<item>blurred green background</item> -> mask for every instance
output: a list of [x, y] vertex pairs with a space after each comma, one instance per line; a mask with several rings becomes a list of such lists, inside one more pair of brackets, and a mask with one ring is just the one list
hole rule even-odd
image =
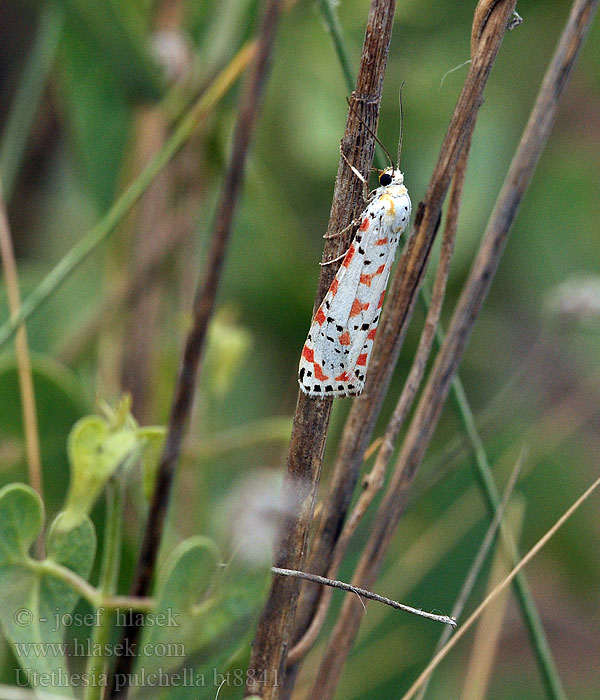
[[[11, 1], [0, 5], [0, 164], [24, 297], [108, 209], [192, 102], [252, 35], [261, 3], [250, 0], [179, 2], [61, 0], [54, 5]], [[310, 319], [347, 106], [342, 72], [315, 3], [300, 0], [282, 19], [264, 105], [247, 170], [185, 458], [175, 486], [171, 539], [202, 532], [226, 541], [226, 503], [258, 470], [281, 472], [297, 392], [296, 365]], [[529, 451], [518, 491], [524, 510], [520, 547], [526, 551], [598, 474], [600, 443], [600, 30], [596, 24], [587, 40], [547, 147], [518, 216], [496, 280], [474, 332], [460, 371], [500, 488], [524, 445]], [[71, 424], [101, 399], [114, 400], [123, 389], [134, 392], [134, 413], [143, 423], [165, 423], [194, 286], [202, 267], [228, 153], [239, 88], [237, 83], [207, 116], [191, 140], [107, 242], [78, 269], [27, 324], [35, 368], [47, 508], [52, 515], [60, 508], [68, 477], [64, 444]], [[414, 502], [401, 523], [377, 592], [419, 607], [449, 611], [486, 527], [485, 509], [474, 484], [470, 455], [451, 407], [445, 412], [416, 484]], [[378, 135], [393, 153], [399, 132], [398, 91], [403, 80], [404, 132], [402, 166], [414, 207], [422, 198], [468, 66], [446, 73], [468, 59], [473, 3], [398, 1]], [[518, 2], [524, 23], [506, 36], [487, 87], [474, 138], [444, 316], [448, 320], [568, 12], [566, 1]], [[600, 576], [598, 500], [596, 495], [526, 570], [569, 698], [597, 698], [600, 685]], [[428, 659], [440, 631], [432, 624], [371, 605], [337, 695], [344, 699], [398, 698]], [[492, 699], [545, 697], [516, 605], [509, 600], [491, 675], [480, 696]], [[0, 361], [0, 484], [27, 480], [14, 360], [5, 349]], [[472, 633], [440, 668], [427, 698], [461, 697], [473, 644]], [[337, 10], [357, 70], [368, 7], [367, 0], [343, 0]], [[417, 310], [376, 435], [381, 433], [408, 370], [424, 317]], [[335, 404], [323, 475], [324, 485], [349, 402]], [[121, 586], [126, 590], [139, 536], [139, 520], [132, 508]], [[339, 578], [348, 579], [369, 528], [366, 518]], [[301, 672], [298, 687], [308, 689], [320, 655], [312, 654]], [[149, 275], [139, 273], [157, 244], [165, 253]], [[330, 625], [342, 597], [336, 593]], [[138, 286], [127, 299], [118, 291]], [[478, 601], [485, 590], [485, 579], [475, 593]], [[2, 320], [8, 314], [2, 290]]]

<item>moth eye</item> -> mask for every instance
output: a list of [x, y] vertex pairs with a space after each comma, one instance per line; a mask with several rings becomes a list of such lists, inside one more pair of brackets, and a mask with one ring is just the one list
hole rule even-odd
[[389, 185], [392, 181], [392, 177], [391, 176], [388, 172], [385, 172], [381, 174], [379, 178], [379, 182], [381, 186], [385, 186]]

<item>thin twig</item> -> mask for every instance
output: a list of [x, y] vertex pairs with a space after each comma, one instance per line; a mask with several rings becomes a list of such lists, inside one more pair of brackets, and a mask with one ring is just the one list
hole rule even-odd
[[[26, 328], [23, 324], [18, 330], [15, 339], [15, 351], [20, 391], [23, 422], [27, 459], [29, 483], [43, 499], [42, 469], [35, 394]], [[0, 255], [2, 259], [2, 267], [5, 279], [8, 302], [11, 318], [17, 318], [20, 306], [20, 295], [17, 269], [12, 241], [2, 188], [2, 184], [0, 180]], [[39, 558], [43, 558], [43, 540], [40, 535], [36, 545]]]
[[[417, 292], [422, 282], [432, 246], [438, 227], [442, 206], [466, 138], [472, 132], [486, 82], [500, 46], [508, 17], [514, 6], [514, 0], [505, 0], [498, 5], [490, 17], [459, 98], [424, 200], [417, 208], [412, 233], [401, 256], [389, 291], [375, 341], [363, 394], [353, 402], [340, 442], [322, 515], [318, 524], [306, 570], [322, 574], [328, 572], [336, 541], [356, 487], [363, 455], [372, 433], [397, 361], [413, 310]], [[300, 638], [312, 618], [319, 592], [314, 586], [308, 586], [303, 592], [303, 599], [298, 612], [296, 634]]]
[[[144, 596], [149, 591], [160, 544], [176, 466], [180, 454], [182, 441], [192, 408], [199, 365], [205, 343], [206, 334], [221, 276], [237, 202], [241, 192], [246, 161], [254, 128], [258, 117], [281, 8], [281, 0], [267, 0], [260, 29], [256, 55], [241, 97], [229, 165], [225, 177], [217, 211], [214, 232], [206, 263], [205, 274], [198, 284], [194, 301], [192, 326], [187, 336], [180, 364], [168, 425], [167, 434], [157, 473], [156, 482], [132, 589], [136, 597]], [[115, 682], [116, 677], [127, 678], [133, 662], [133, 655], [123, 655], [118, 658], [112, 679], [110, 698], [127, 692], [127, 685], [118, 686]], [[123, 632], [123, 642], [134, 648], [142, 628], [136, 625], [128, 625]]]
[[[387, 492], [381, 503], [371, 534], [357, 567], [352, 583], [369, 588], [373, 585], [397, 524], [404, 510], [414, 477], [437, 423], [455, 372], [462, 357], [472, 329], [501, 258], [502, 252], [518, 207], [549, 134], [558, 106], [558, 101], [565, 88], [579, 49], [587, 32], [598, 0], [576, 0], [571, 15], [545, 77], [534, 107], [484, 235], [481, 245], [459, 299], [445, 340], [436, 360], [410, 426]], [[359, 627], [361, 612], [348, 597], [344, 603], [316, 681], [321, 698], [330, 698], [333, 692], [323, 692], [326, 683], [330, 686], [332, 675], [338, 675]], [[550, 655], [546, 655], [543, 668], [549, 673], [543, 677], [548, 691], [555, 698], [565, 697]], [[506, 26], [506, 12], [513, 9], [509, 2], [497, 18]], [[535, 652], [540, 655], [547, 650], [538, 647]], [[472, 68], [478, 63], [475, 55]]]
[[323, 577], [305, 572], [286, 569], [272, 566], [271, 571], [277, 575], [297, 578], [313, 582], [314, 583], [327, 586], [354, 593], [361, 597], [385, 604], [396, 609], [449, 625], [454, 629], [456, 626], [456, 621], [453, 617], [431, 613], [398, 602], [364, 589], [356, 587], [341, 581]]
[[[299, 570], [304, 569], [307, 536], [312, 518], [326, 435], [332, 404], [332, 399], [316, 400], [299, 392], [289, 448], [284, 485], [285, 501], [294, 504], [282, 525], [276, 560], [278, 567]], [[395, 8], [395, 0], [372, 0], [370, 8], [356, 90], [352, 95], [342, 146], [342, 151], [364, 177], [368, 174], [374, 151], [374, 140], [369, 131], [376, 131], [379, 107]], [[255, 693], [269, 700], [288, 696], [290, 688], [281, 688], [280, 684], [285, 681], [285, 663], [296, 607], [299, 584], [296, 579], [275, 577], [253, 641], [247, 694]], [[360, 181], [340, 158], [327, 235], [337, 233], [349, 225], [362, 205], [362, 189]], [[326, 239], [322, 261], [333, 259], [347, 248], [349, 235]], [[335, 275], [337, 265], [322, 266], [315, 302], [315, 309], [323, 298]], [[252, 682], [253, 677], [261, 682]]]
[[587, 499], [600, 484], [600, 477], [588, 488], [527, 553], [505, 579], [496, 586], [453, 636], [451, 640], [435, 656], [419, 676], [401, 700], [411, 700], [426, 679], [477, 620], [485, 609], [503, 590], [507, 588], [524, 567], [529, 563], [568, 520]]
[[[522, 470], [528, 451], [524, 446], [515, 463], [504, 492], [503, 499], [494, 516], [482, 541], [461, 588], [454, 604], [451, 615], [457, 621], [461, 616], [468, 599], [473, 589], [490, 550], [495, 540], [507, 506]], [[440, 636], [434, 651], [434, 655], [441, 649], [451, 636], [451, 631], [449, 635], [445, 629]], [[424, 697], [431, 678], [431, 674], [424, 683], [418, 696], [420, 700]]]
[[422, 380], [434, 341], [441, 313], [456, 237], [459, 213], [466, 170], [470, 151], [471, 135], [469, 135], [459, 158], [453, 180], [453, 185], [449, 199], [447, 219], [441, 246], [440, 257], [434, 285], [432, 298], [425, 321], [422, 333], [412, 366], [396, 406], [386, 428], [382, 444], [373, 469], [368, 478], [381, 486], [401, 428], [411, 408]]

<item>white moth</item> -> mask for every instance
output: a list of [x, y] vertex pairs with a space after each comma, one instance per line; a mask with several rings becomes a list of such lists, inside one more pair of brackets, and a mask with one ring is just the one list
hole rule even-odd
[[394, 260], [400, 236], [407, 227], [411, 211], [411, 202], [400, 170], [390, 166], [379, 175], [379, 187], [369, 196], [368, 203], [359, 219], [360, 224], [340, 267], [323, 301], [315, 314], [301, 357], [299, 371], [299, 385], [303, 392], [313, 397], [341, 396], [356, 396], [362, 391], [391, 267]]

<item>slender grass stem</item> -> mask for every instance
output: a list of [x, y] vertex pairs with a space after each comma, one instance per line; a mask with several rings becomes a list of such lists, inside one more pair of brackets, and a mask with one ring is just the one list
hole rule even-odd
[[94, 607], [105, 607], [114, 610], [121, 608], [131, 609], [142, 612], [149, 612], [154, 608], [155, 602], [152, 598], [146, 597], [103, 595], [100, 591], [70, 569], [57, 563], [50, 559], [42, 561], [30, 560], [28, 565], [31, 569], [52, 577], [70, 586]]
[[183, 119], [172, 135], [135, 181], [130, 185], [101, 220], [83, 236], [24, 301], [18, 314], [0, 326], [0, 348], [15, 334], [17, 328], [37, 310], [41, 305], [98, 246], [109, 237], [116, 227], [161, 171], [192, 135], [197, 127], [214, 107], [243, 71], [255, 52], [255, 44], [251, 42], [245, 45], [236, 55], [224, 71], [217, 77]]
[[536, 543], [519, 562], [509, 575], [494, 588], [454, 635], [450, 641], [440, 650], [422, 672], [401, 700], [411, 700], [427, 678], [477, 620], [486, 608], [506, 587], [510, 585], [522, 570], [538, 553], [600, 485], [600, 479], [597, 479], [563, 514], [549, 530]]
[[[29, 483], [43, 499], [42, 469], [36, 404], [31, 363], [26, 330], [24, 325], [18, 329], [15, 339], [15, 347], [17, 368], [21, 400], [22, 415], [26, 449]], [[0, 182], [0, 254], [6, 286], [8, 301], [11, 317], [15, 317], [18, 313], [20, 305], [20, 296], [18, 276], [11, 233], [2, 190], [2, 182]], [[43, 559], [44, 543], [41, 534], [36, 543], [36, 547], [39, 558]]]

